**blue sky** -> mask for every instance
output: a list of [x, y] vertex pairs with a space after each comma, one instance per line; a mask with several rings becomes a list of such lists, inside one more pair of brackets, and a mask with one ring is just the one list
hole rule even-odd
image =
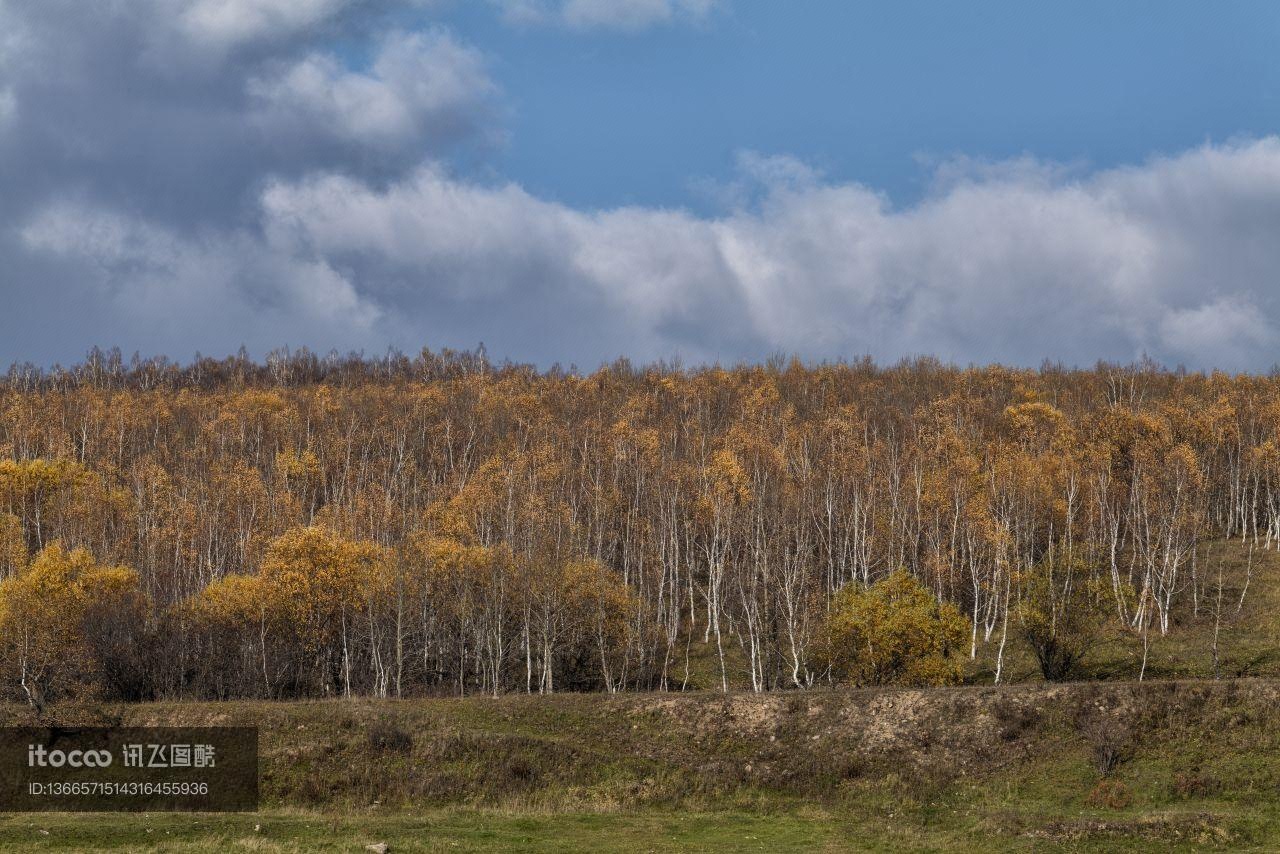
[[150, 0], [88, 5], [81, 0], [0, 1], [0, 361], [73, 362], [93, 344], [177, 358], [288, 346], [328, 351], [474, 347], [542, 365], [675, 358], [691, 362], [760, 360], [780, 351], [812, 360], [930, 354], [963, 364], [1156, 360], [1202, 369], [1269, 370], [1280, 350], [1280, 63], [1274, 60], [1280, 5], [1268, 2], [770, 2], [746, 0]]
[[740, 0], [695, 25], [599, 35], [544, 27], [506, 27], [481, 3], [456, 8], [447, 20], [493, 55], [509, 108], [510, 144], [496, 160], [501, 171], [541, 194], [576, 205], [605, 206], [626, 203], [699, 206], [708, 201], [697, 190], [697, 178], [726, 179], [739, 150], [792, 155], [818, 166], [833, 179], [866, 183], [907, 204], [927, 189], [929, 160], [957, 154], [999, 160], [1029, 153], [1040, 158], [1100, 167], [1140, 161], [1155, 152], [1177, 152], [1209, 141], [1272, 134], [1280, 123], [1279, 4], [1264, 2], [998, 2], [964, 3]]

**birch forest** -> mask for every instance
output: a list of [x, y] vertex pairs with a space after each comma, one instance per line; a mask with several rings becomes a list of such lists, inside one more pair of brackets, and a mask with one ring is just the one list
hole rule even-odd
[[[955, 368], [926, 358], [883, 368], [867, 361], [807, 366], [787, 359], [727, 368], [617, 363], [592, 372], [491, 363], [482, 350], [371, 358], [278, 351], [259, 364], [245, 356], [180, 364], [95, 351], [72, 369], [11, 368], [0, 385], [0, 689], [35, 705], [83, 693], [126, 699], [664, 690], [689, 689], [690, 659], [711, 663], [715, 690], [810, 690], [833, 684], [954, 682], [964, 661], [987, 654], [1001, 682], [1008, 648], [1030, 642], [1048, 679], [1070, 675], [1075, 635], [1104, 623], [1146, 639], [1178, 631], [1177, 615], [1214, 607], [1214, 575], [1197, 559], [1205, 542], [1230, 538], [1267, 550], [1280, 538], [1280, 376], [1187, 373], [1145, 364], [1074, 369]], [[903, 633], [892, 621], [910, 605], [932, 659], [881, 664], [867, 632]]]

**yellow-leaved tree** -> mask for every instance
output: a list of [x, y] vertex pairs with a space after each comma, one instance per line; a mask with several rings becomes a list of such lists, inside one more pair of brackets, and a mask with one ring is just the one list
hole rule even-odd
[[17, 682], [29, 704], [41, 709], [51, 697], [72, 687], [95, 666], [95, 650], [86, 637], [85, 622], [88, 613], [130, 614], [139, 597], [137, 573], [127, 567], [99, 565], [85, 548], [67, 551], [57, 543], [43, 548], [28, 567], [0, 583], [0, 663], [6, 679]]
[[215, 697], [221, 699], [236, 695], [245, 685], [262, 684], [265, 697], [275, 696], [279, 682], [291, 663], [272, 653], [281, 640], [284, 618], [281, 603], [261, 577], [256, 575], [230, 574], [209, 584], [182, 607], [181, 611], [194, 635], [187, 646], [195, 645], [192, 664], [199, 672], [199, 682]]
[[268, 696], [308, 692], [318, 677], [320, 690], [351, 694], [353, 632], [368, 631], [362, 616], [368, 616], [376, 598], [388, 590], [389, 559], [385, 550], [372, 543], [349, 540], [329, 528], [315, 526], [290, 529], [269, 544], [257, 575], [230, 574], [211, 583], [183, 606], [189, 626], [216, 661], [198, 663], [215, 696], [229, 696], [256, 681]]
[[602, 686], [611, 692], [619, 691], [626, 680], [631, 629], [630, 620], [637, 607], [633, 597], [616, 572], [596, 560], [580, 559], [566, 563], [559, 576], [563, 608], [567, 617], [565, 653], [566, 682], [570, 688], [593, 689]]
[[411, 560], [423, 566], [424, 598], [439, 636], [450, 638], [457, 648], [457, 661], [440, 660], [435, 665], [441, 673], [451, 673], [461, 693], [466, 689], [465, 662], [470, 657], [480, 664], [480, 690], [496, 695], [502, 688], [500, 681], [501, 667], [513, 642], [509, 636], [514, 613], [522, 607], [524, 597], [510, 550], [504, 547], [473, 544], [471, 537], [433, 536], [423, 533], [413, 539]]
[[260, 569], [260, 576], [269, 600], [273, 602], [297, 636], [307, 654], [314, 655], [327, 689], [340, 683], [344, 695], [351, 692], [351, 656], [349, 638], [356, 618], [368, 604], [369, 590], [382, 588], [388, 562], [385, 550], [372, 543], [348, 540], [324, 527], [293, 528], [274, 540], [268, 548]]
[[952, 604], [941, 602], [909, 573], [899, 569], [873, 585], [848, 584], [835, 595], [819, 645], [819, 653], [837, 680], [863, 685], [939, 685], [957, 683], [962, 675], [968, 621]]

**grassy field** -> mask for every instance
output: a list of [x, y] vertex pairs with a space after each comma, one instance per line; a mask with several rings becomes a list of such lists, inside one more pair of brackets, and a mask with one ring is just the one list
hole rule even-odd
[[[39, 848], [141, 850], [355, 850], [383, 841], [394, 850], [499, 851], [770, 850], [1113, 850], [1118, 843], [1134, 850], [1280, 848], [1280, 729], [1275, 722], [1280, 684], [1267, 679], [1224, 682], [1153, 682], [882, 691], [829, 691], [798, 695], [570, 696], [387, 702], [156, 704], [117, 710], [79, 710], [79, 721], [103, 723], [105, 714], [128, 724], [228, 724], [256, 722], [262, 727], [263, 810], [254, 815], [11, 815], [0, 818], [0, 846], [15, 850]], [[391, 726], [410, 735], [412, 744], [389, 754], [371, 749], [369, 732]]]
[[[1134, 682], [1142, 646], [1118, 633], [1096, 646], [1087, 663], [1088, 674], [1108, 680], [1048, 686], [1037, 680], [1027, 651], [1012, 645], [1008, 663], [1019, 684], [991, 688], [984, 658], [974, 663], [971, 685], [947, 689], [825, 690], [758, 695], [713, 693], [258, 703], [161, 703], [131, 706], [63, 706], [53, 711], [60, 723], [148, 725], [258, 725], [261, 729], [262, 811], [246, 815], [0, 815], [0, 848], [12, 850], [359, 851], [380, 842], [393, 851], [1064, 850], [1077, 851], [1280, 850], [1280, 701], [1276, 629], [1280, 624], [1280, 564], [1273, 553], [1255, 552], [1246, 604], [1236, 612], [1249, 554], [1236, 543], [1215, 545], [1200, 557], [1200, 573], [1223, 567], [1225, 612], [1219, 636], [1222, 680], [1212, 680], [1212, 607], [1178, 615], [1170, 635], [1152, 640], [1148, 681]], [[0, 724], [34, 723], [24, 706], [0, 707]], [[401, 734], [400, 740], [371, 738], [377, 732]]]
[[2, 830], [5, 846], [17, 850], [72, 848], [76, 850], [267, 851], [359, 851], [382, 841], [390, 851], [629, 851], [748, 850], [760, 851], [841, 849], [837, 829], [823, 816], [808, 817], [749, 814], [690, 814], [654, 813], [638, 815], [574, 814], [549, 816], [470, 811], [443, 811], [414, 815], [336, 817], [273, 810], [257, 817], [191, 817], [155, 816], [139, 819], [57, 817], [54, 821], [8, 822]]

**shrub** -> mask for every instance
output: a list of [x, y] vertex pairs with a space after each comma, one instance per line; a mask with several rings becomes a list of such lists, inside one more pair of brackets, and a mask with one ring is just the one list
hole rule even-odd
[[538, 777], [538, 770], [528, 758], [521, 756], [515, 756], [510, 759], [506, 766], [507, 774], [513, 781], [522, 782], [528, 782], [534, 780]]
[[1017, 740], [1030, 731], [1040, 722], [1040, 711], [1033, 706], [1027, 705], [1011, 700], [1006, 697], [1002, 697], [993, 705], [992, 712], [999, 725], [999, 735], [1002, 741], [1009, 742]]
[[1024, 576], [1022, 597], [1017, 608], [1017, 619], [1022, 634], [1034, 653], [1043, 677], [1048, 681], [1062, 681], [1075, 674], [1083, 657], [1099, 637], [1106, 615], [1104, 592], [1105, 585], [1099, 583], [1091, 567], [1081, 560], [1057, 558], [1039, 562]]
[[412, 736], [406, 731], [388, 722], [379, 722], [370, 727], [368, 734], [368, 744], [371, 750], [381, 753], [400, 753], [407, 754], [412, 751], [413, 743]]
[[1133, 742], [1129, 727], [1111, 718], [1098, 716], [1088, 719], [1081, 728], [1085, 737], [1091, 745], [1095, 767], [1099, 774], [1106, 778], [1122, 764], [1131, 758], [1133, 750]]
[[1217, 792], [1220, 788], [1220, 782], [1214, 777], [1203, 772], [1198, 767], [1189, 770], [1176, 772], [1171, 780], [1170, 789], [1172, 795], [1185, 799], [1208, 796]]
[[836, 594], [821, 636], [819, 654], [837, 678], [860, 685], [882, 685], [893, 684], [932, 685], [951, 684], [960, 680], [964, 658], [959, 654], [968, 632], [968, 621], [954, 606], [941, 602], [907, 572], [899, 570], [871, 586], [848, 585]]

